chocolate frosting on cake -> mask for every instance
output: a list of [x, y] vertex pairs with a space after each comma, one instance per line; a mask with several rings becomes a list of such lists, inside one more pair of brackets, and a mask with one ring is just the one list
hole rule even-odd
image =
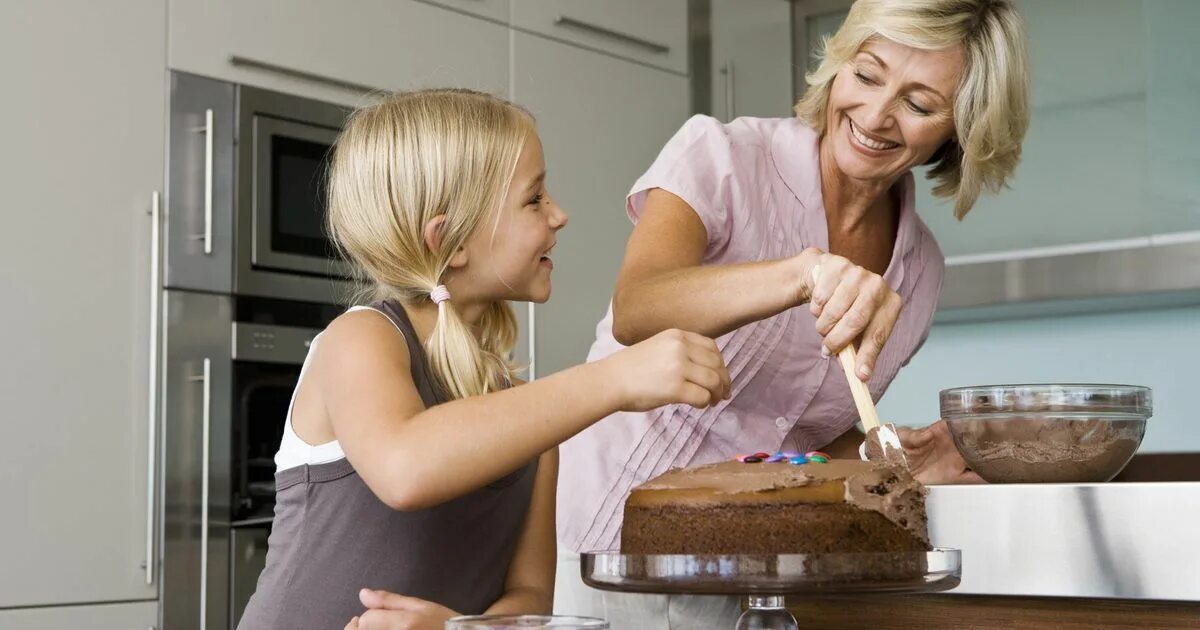
[[834, 460], [827, 463], [792, 464], [727, 462], [672, 470], [634, 489], [626, 503], [622, 551], [642, 553], [707, 553], [885, 551], [929, 548], [924, 507], [925, 489], [904, 469], [856, 460]]

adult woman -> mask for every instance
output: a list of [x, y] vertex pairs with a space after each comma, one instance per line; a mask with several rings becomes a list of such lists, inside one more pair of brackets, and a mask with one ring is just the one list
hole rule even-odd
[[[617, 548], [623, 502], [632, 487], [670, 468], [726, 460], [746, 450], [828, 450], [836, 456], [854, 456], [863, 436], [853, 426], [858, 417], [838, 363], [822, 360], [861, 336], [857, 373], [877, 399], [927, 337], [940, 290], [944, 261], [936, 242], [915, 213], [912, 168], [930, 163], [935, 194], [954, 198], [956, 216], [963, 218], [983, 190], [998, 191], [1015, 170], [1028, 120], [1028, 86], [1024, 31], [1016, 11], [1007, 0], [857, 0], [840, 30], [826, 44], [820, 66], [807, 77], [810, 86], [792, 119], [741, 119], [725, 125], [705, 116], [692, 117], [671, 140], [628, 196], [627, 211], [636, 223], [608, 316], [600, 323], [590, 361], [672, 326], [717, 338], [732, 379], [732, 398], [702, 412], [671, 406], [640, 414], [615, 413], [562, 446], [558, 506], [560, 554], [557, 610], [605, 615], [617, 627], [715, 627], [737, 616], [736, 603], [723, 599], [612, 595], [582, 588], [571, 553]], [[944, 481], [969, 478], [940, 424], [901, 434], [920, 479]], [[818, 264], [822, 271], [815, 285], [810, 272]]]

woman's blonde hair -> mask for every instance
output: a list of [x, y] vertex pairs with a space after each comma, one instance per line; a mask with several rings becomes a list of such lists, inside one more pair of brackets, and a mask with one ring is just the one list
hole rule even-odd
[[[443, 282], [452, 257], [488, 216], [497, 220], [523, 146], [534, 129], [531, 114], [508, 101], [483, 93], [457, 89], [432, 89], [393, 94], [376, 104], [359, 109], [351, 116], [335, 145], [329, 176], [328, 229], [338, 247], [357, 267], [371, 299], [396, 299], [408, 305], [431, 298], [431, 292]], [[437, 321], [425, 347], [433, 375], [448, 397], [462, 398], [506, 387], [517, 370], [507, 359], [517, 337], [517, 320], [506, 301], [493, 302], [477, 324], [478, 336], [464, 322], [450, 300], [439, 303]], [[424, 236], [427, 222], [444, 215], [436, 251], [427, 247]]]
[[870, 38], [881, 37], [916, 49], [937, 50], [961, 44], [965, 54], [965, 66], [954, 104], [956, 138], [936, 153], [928, 177], [936, 182], [933, 192], [936, 196], [954, 197], [955, 216], [962, 220], [984, 189], [996, 193], [1013, 173], [1019, 161], [1022, 142], [1029, 123], [1029, 75], [1024, 24], [1009, 0], [856, 0], [840, 30], [822, 43], [819, 66], [805, 77], [809, 88], [795, 106], [795, 115], [818, 132], [824, 134], [829, 95], [834, 78]]

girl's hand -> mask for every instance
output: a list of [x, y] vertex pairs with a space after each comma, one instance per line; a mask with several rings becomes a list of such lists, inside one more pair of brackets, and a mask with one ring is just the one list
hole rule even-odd
[[360, 601], [368, 610], [361, 615], [354, 618], [345, 626], [345, 630], [443, 630], [446, 620], [460, 615], [456, 612], [433, 602], [383, 591], [363, 589], [359, 593]]
[[[796, 257], [802, 274], [802, 297], [807, 297], [810, 311], [816, 318], [816, 330], [824, 339], [822, 352], [826, 355], [834, 355], [861, 335], [856, 372], [861, 380], [867, 381], [872, 373], [877, 358], [891, 334], [901, 310], [902, 300], [888, 285], [882, 277], [841, 257], [809, 248]], [[815, 278], [813, 271], [820, 266]]]
[[664, 331], [644, 341], [617, 352], [602, 361], [619, 396], [619, 409], [627, 411], [645, 411], [668, 404], [683, 403], [699, 408], [705, 408], [730, 396], [730, 378], [722, 356], [713, 340], [699, 334], [673, 329]]
[[911, 472], [916, 479], [925, 484], [967, 484], [984, 482], [977, 474], [969, 469], [954, 444], [944, 420], [940, 420], [929, 426], [918, 429], [897, 427], [897, 431], [905, 450]]

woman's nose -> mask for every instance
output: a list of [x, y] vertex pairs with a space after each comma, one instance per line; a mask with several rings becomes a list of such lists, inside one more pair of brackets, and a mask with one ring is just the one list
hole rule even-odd
[[891, 110], [892, 100], [881, 96], [866, 100], [860, 114], [858, 122], [867, 131], [875, 131], [883, 129], [890, 125]]

